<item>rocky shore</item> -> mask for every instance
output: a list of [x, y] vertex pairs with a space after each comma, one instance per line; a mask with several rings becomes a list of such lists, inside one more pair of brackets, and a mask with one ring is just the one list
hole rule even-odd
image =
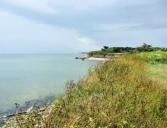
[[[21, 122], [21, 118], [24, 120], [22, 120], [23, 122], [27, 120], [24, 119], [28, 119], [30, 117], [32, 118], [33, 115], [35, 119], [36, 118], [39, 116], [41, 118], [43, 119], [41, 120], [46, 120], [52, 111], [54, 107], [54, 104], [51, 105], [48, 105], [41, 108], [37, 108], [37, 109], [31, 112], [26, 112], [16, 113], [9, 116], [11, 117], [3, 117], [3, 119], [5, 123], [1, 128], [15, 128], [19, 127], [17, 128], [21, 127], [19, 125], [20, 120]], [[36, 128], [43, 127], [44, 123], [45, 122], [39, 122], [41, 123], [35, 125], [37, 126], [33, 127]]]
[[[21, 116], [28, 116], [30, 115], [37, 110], [38, 111], [40, 112], [38, 113], [42, 113], [48, 111], [48, 107], [49, 108], [49, 110], [54, 106], [50, 103], [53, 103], [56, 98], [54, 95], [50, 95], [52, 96], [43, 97], [45, 98], [36, 99], [29, 101], [25, 102], [25, 105], [20, 105], [16, 103], [15, 102], [16, 107], [14, 110], [14, 108], [2, 113], [0, 113], [0, 128], [2, 127], [3, 128], [8, 128], [6, 124], [10, 124], [12, 125], [16, 123], [16, 117]], [[48, 106], [47, 105], [47, 104], [51, 104]]]

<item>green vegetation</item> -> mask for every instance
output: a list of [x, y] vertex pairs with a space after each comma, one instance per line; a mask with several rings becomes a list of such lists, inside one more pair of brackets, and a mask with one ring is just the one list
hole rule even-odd
[[167, 83], [167, 52], [163, 51], [156, 51], [152, 52], [144, 52], [137, 54], [139, 57], [149, 63], [147, 67], [147, 72], [146, 72], [148, 76], [149, 76], [153, 79], [157, 80], [164, 85], [165, 85], [166, 88], [167, 86], [166, 87]]
[[164, 79], [166, 79], [167, 81], [167, 64], [159, 64], [155, 65], [151, 65], [147, 66], [150, 67], [148, 69], [148, 73], [147, 71], [148, 75], [149, 75], [155, 78]]
[[139, 54], [140, 57], [148, 62], [152, 64], [156, 64], [161, 63], [167, 64], [167, 52], [165, 51], [155, 51], [153, 52], [143, 52]]
[[105, 55], [103, 56], [108, 55], [110, 55], [111, 56], [117, 53], [137, 53], [146, 52], [161, 51], [167, 51], [167, 48], [153, 47], [152, 46], [145, 43], [140, 47], [135, 48], [129, 47], [113, 47], [109, 48], [108, 46], [103, 46], [105, 47], [101, 49], [101, 50], [89, 52], [88, 54], [89, 56], [100, 55]]
[[[56, 99], [55, 103], [50, 112], [47, 113], [47, 116], [38, 112], [30, 114], [26, 116], [16, 116], [16, 127], [27, 128], [32, 128], [36, 126], [46, 128], [167, 128], [167, 90], [156, 80], [151, 79], [150, 76], [153, 70], [148, 71], [149, 64], [145, 60], [140, 58], [139, 55], [128, 55], [120, 58], [121, 59], [106, 62], [103, 64], [90, 69], [87, 78], [80, 80], [77, 84], [72, 81], [68, 82], [68, 84], [65, 97], [60, 97]], [[148, 62], [153, 62], [149, 58]], [[163, 62], [162, 60], [157, 62]], [[154, 70], [154, 65], [152, 67]]]
[[155, 65], [149, 64], [147, 70], [148, 68], [147, 75], [156, 80], [157, 80], [164, 85], [165, 88], [167, 88], [167, 64], [157, 64]]

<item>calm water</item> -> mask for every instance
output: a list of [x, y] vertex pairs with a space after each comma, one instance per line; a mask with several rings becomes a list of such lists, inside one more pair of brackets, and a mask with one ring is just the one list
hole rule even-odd
[[74, 57], [79, 55], [62, 55], [58, 54], [60, 55], [0, 55], [0, 111], [1, 113], [6, 111], [14, 107], [14, 103], [24, 104], [26, 100], [27, 101], [30, 101], [36, 99], [41, 99], [45, 97], [51, 96], [55, 96], [59, 94], [64, 94], [65, 84], [68, 80], [77, 80], [87, 73], [88, 68], [96, 64], [98, 62], [83, 61], [79, 60], [75, 60]]

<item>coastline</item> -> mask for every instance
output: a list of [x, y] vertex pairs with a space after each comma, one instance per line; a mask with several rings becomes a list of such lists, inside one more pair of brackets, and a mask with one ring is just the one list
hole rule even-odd
[[[11, 128], [16, 127], [19, 122], [19, 120], [18, 122], [19, 117], [25, 118], [29, 118], [29, 116], [33, 116], [31, 115], [35, 114], [35, 117], [39, 117], [44, 120], [45, 119], [47, 119], [55, 106], [53, 103], [51, 104], [45, 105], [39, 108], [37, 108], [34, 110], [30, 112], [26, 112], [16, 113], [12, 115], [9, 116], [11, 117], [3, 117], [3, 120], [5, 120], [4, 125], [3, 123], [1, 127], [0, 125], [0, 128], [9, 128], [7, 127]], [[43, 127], [44, 123], [45, 122], [41, 122], [41, 124], [36, 124], [35, 127]]]
[[[15, 112], [15, 109], [9, 111], [4, 113], [5, 114], [2, 114], [0, 118], [1, 120], [0, 127], [5, 128], [8, 126], [6, 124], [16, 125], [17, 123], [16, 119], [18, 116], [22, 116], [25, 117], [29, 116], [33, 113], [36, 112], [35, 108], [33, 104], [34, 103], [37, 101], [39, 101], [38, 98], [37, 100], [33, 100], [29, 102], [32, 104], [28, 106], [30, 107], [24, 106], [24, 105], [19, 107], [20, 110], [21, 108], [21, 111]], [[54, 104], [52, 104], [55, 99], [53, 100], [52, 98], [52, 102], [50, 102], [51, 104], [49, 106], [45, 107], [44, 103], [38, 106], [41, 107], [38, 110], [41, 115], [44, 115], [43, 113], [48, 113], [46, 114], [45, 115], [46, 117], [54, 107]], [[107, 61], [112, 60], [111, 58], [99, 57], [95, 57], [91, 56], [93, 57], [88, 57], [78, 58], [79, 60], [92, 61], [96, 61], [103, 62]], [[40, 102], [44, 101], [43, 102], [47, 99], [43, 100]], [[5, 122], [3, 121], [4, 119], [5, 121]]]
[[89, 61], [109, 61], [114, 59], [115, 58], [107, 57], [96, 57], [92, 56], [90, 57], [75, 57], [76, 60]]
[[84, 60], [91, 61], [108, 61], [113, 59], [107, 58], [102, 58], [92, 57], [88, 57]]
[[[55, 126], [62, 127], [66, 127], [68, 126], [73, 128], [75, 127], [89, 126], [94, 127], [94, 123], [92, 125], [92, 120], [97, 124], [99, 124], [99, 120], [95, 120], [98, 118], [102, 123], [102, 127], [104, 121], [109, 127], [111, 122], [110, 118], [111, 116], [116, 117], [118, 116], [120, 120], [122, 117], [133, 119], [129, 121], [134, 121], [134, 113], [137, 118], [132, 126], [145, 126], [145, 122], [141, 123], [137, 123], [144, 120], [139, 117], [144, 117], [145, 121], [153, 123], [149, 127], [153, 127], [158, 125], [155, 125], [161, 121], [166, 122], [162, 117], [156, 117], [156, 122], [150, 120], [150, 113], [153, 118], [156, 113], [155, 111], [151, 111], [147, 109], [153, 107], [157, 110], [161, 109], [157, 105], [161, 100], [164, 96], [165, 88], [160, 88], [162, 84], [157, 84], [157, 82], [149, 78], [145, 73], [147, 67], [147, 63], [143, 60], [139, 58], [136, 59], [136, 56], [126, 56], [128, 57], [121, 58], [116, 61], [110, 61], [99, 67], [88, 75], [87, 79], [83, 79], [80, 84], [73, 83], [69, 83], [68, 91], [65, 96], [57, 99], [53, 104], [46, 106], [42, 107], [42, 108], [27, 114], [19, 115], [14, 116], [3, 128], [7, 128], [9, 126], [13, 127], [18, 126], [18, 127], [24, 125], [25, 127], [29, 126], [30, 128], [33, 124], [34, 127], [46, 127], [50, 126], [55, 127]], [[139, 101], [143, 101], [143, 96], [149, 97], [145, 101], [146, 109], [142, 107], [143, 103]], [[86, 57], [91, 60], [106, 60], [106, 58]], [[99, 111], [103, 112], [104, 110], [103, 106], [108, 106], [104, 109], [106, 109], [108, 114], [102, 113], [104, 116], [99, 115]], [[121, 121], [123, 127], [128, 125], [126, 120]], [[135, 105], [139, 106], [134, 108], [134, 102], [137, 95], [138, 99]], [[115, 102], [116, 103], [126, 106], [122, 108], [119, 106], [115, 106]], [[157, 127], [165, 127], [167, 124], [161, 124]], [[129, 101], [129, 97], [134, 97], [134, 101]], [[144, 109], [144, 113], [141, 113], [138, 117], [139, 110], [141, 111]], [[133, 114], [127, 115], [128, 114], [123, 112], [129, 112], [133, 111]], [[116, 108], [118, 109], [113, 109], [114, 113], [108, 113], [111, 112], [111, 108]], [[124, 115], [117, 114], [118, 110]], [[91, 107], [95, 108], [94, 111], [90, 110]], [[114, 121], [112, 126], [117, 126]], [[133, 74], [135, 74], [134, 78], [130, 76]], [[140, 84], [144, 82], [144, 86]], [[120, 91], [120, 88], [124, 88], [124, 89]], [[97, 107], [97, 103], [101, 107]], [[120, 124], [119, 120], [116, 124]], [[157, 85], [156, 90], [154, 85]], [[137, 78], [139, 81], [135, 82]], [[132, 93], [134, 92], [141, 92], [139, 93]], [[146, 76], [146, 79], [142, 79]], [[158, 98], [157, 95], [161, 95]], [[95, 116], [89, 116], [93, 114]], [[113, 88], [114, 86], [114, 92], [112, 88]], [[89, 115], [86, 113], [90, 113]], [[110, 106], [107, 105], [110, 104]], [[166, 112], [166, 110], [163, 111]]]
[[99, 54], [91, 55], [87, 54], [83, 57], [75, 57], [75, 59], [83, 60], [84, 62], [84, 60], [91, 61], [109, 61], [117, 59], [124, 55], [124, 53], [116, 53], [112, 55], [107, 55]]
[[[51, 104], [53, 104], [56, 98], [54, 95], [52, 95], [50, 96], [44, 97], [40, 99], [36, 99], [29, 101], [28, 100], [26, 104], [26, 101], [25, 104], [21, 104], [18, 108], [12, 108], [8, 110], [1, 113], [0, 114], [0, 128], [2, 127], [2, 128], [6, 126], [5, 124], [8, 123], [12, 122], [11, 124], [15, 124], [17, 122], [13, 123], [14, 119], [15, 121], [16, 116], [20, 115], [21, 116], [25, 115], [23, 116], [25, 116], [30, 114], [35, 111], [36, 111], [35, 105], [36, 106], [40, 107], [39, 108], [39, 111], [42, 112], [43, 112], [48, 109], [45, 106], [45, 105], [50, 104], [48, 107], [50, 106], [54, 106]], [[61, 95], [62, 97], [65, 95]], [[5, 120], [6, 122], [3, 121]]]

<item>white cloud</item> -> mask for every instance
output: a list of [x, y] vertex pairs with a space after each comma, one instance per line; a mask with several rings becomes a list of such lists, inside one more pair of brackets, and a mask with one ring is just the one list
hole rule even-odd
[[80, 48], [82, 48], [82, 51], [88, 51], [100, 49], [100, 47], [95, 44], [97, 43], [93, 40], [89, 38], [84, 37], [80, 37], [79, 39], [78, 37], [78, 42], [82, 42], [80, 43], [79, 43], [76, 45]]
[[[154, 46], [164, 47], [165, 46], [166, 48], [167, 44], [166, 39], [167, 27], [162, 27], [154, 29], [155, 28], [147, 28], [148, 26], [141, 27], [140, 28], [141, 24], [137, 24], [129, 23], [130, 24], [124, 23], [120, 24], [103, 24], [99, 25], [99, 24], [94, 26], [95, 30], [95, 33], [92, 34], [91, 37], [97, 38], [95, 39], [105, 43], [102, 45], [117, 46], [134, 46], [134, 47], [142, 45], [144, 43], [148, 43]], [[136, 27], [140, 26], [139, 27], [139, 28]]]
[[57, 11], [49, 5], [48, 1], [46, 0], [5, 0], [3, 1], [9, 4], [11, 4], [15, 6], [23, 8], [32, 9], [32, 10], [44, 13], [57, 13]]
[[[52, 24], [56, 26], [51, 26], [43, 24], [38, 24], [31, 21], [28, 21], [24, 18], [17, 17], [13, 15], [13, 19], [11, 15], [7, 17], [5, 15], [0, 17], [5, 17], [6, 20], [2, 19], [4, 21], [4, 25], [0, 25], [1, 27], [5, 27], [4, 30], [7, 33], [0, 34], [7, 38], [0, 39], [6, 42], [12, 42], [13, 39], [16, 42], [24, 42], [24, 44], [19, 43], [20, 50], [27, 46], [27, 49], [33, 45], [33, 49], [39, 49], [42, 51], [47, 51], [47, 49], [52, 49], [49, 51], [54, 51], [56, 45], [56, 50], [72, 49], [70, 51], [79, 51], [87, 49], [97, 48], [96, 41], [101, 45], [104, 45], [103, 42], [130, 42], [129, 45], [134, 44], [140, 44], [137, 42], [155, 42], [163, 45], [166, 40], [166, 36], [164, 35], [166, 32], [166, 20], [165, 5], [162, 6], [162, 1], [166, 0], [139, 0], [141, 1], [128, 0], [64, 0], [2, 0], [8, 4], [14, 5], [17, 7], [10, 6], [11, 8], [7, 8], [12, 12], [16, 9], [15, 13], [26, 16], [31, 19], [40, 23]], [[36, 13], [32, 15], [32, 11], [37, 11], [41, 13], [59, 13], [59, 15], [46, 15]], [[82, 37], [78, 32], [84, 35]], [[20, 32], [22, 36], [18, 37]], [[6, 40], [9, 36], [10, 34], [10, 39]], [[30, 10], [24, 10], [24, 8], [28, 9]], [[21, 14], [20, 11], [24, 11]], [[7, 47], [7, 44], [3, 45]], [[97, 41], [91, 40], [93, 39]], [[10, 47], [12, 44], [10, 43]]]
[[44, 24], [38, 24], [26, 19], [26, 18], [11, 14], [7, 12], [0, 12], [0, 17], [3, 17], [0, 22], [0, 36], [1, 34], [0, 43], [0, 51], [4, 53], [14, 52], [33, 53], [54, 53], [59, 52], [57, 53], [64, 52], [78, 52], [91, 50], [97, 48], [98, 48], [94, 40], [90, 39], [86, 37], [81, 37], [76, 31], [63, 28], [55, 26], [52, 26]]
[[38, 11], [44, 13], [58, 13], [58, 12], [70, 10], [70, 11], [75, 10], [84, 11], [89, 10], [93, 10], [97, 8], [106, 7], [124, 6], [129, 5], [134, 5], [145, 4], [152, 3], [152, 0], [142, 0], [133, 2], [135, 1], [133, 0], [98, 0], [4, 0], [4, 2], [20, 7], [25, 8], [31, 9], [35, 11]]

